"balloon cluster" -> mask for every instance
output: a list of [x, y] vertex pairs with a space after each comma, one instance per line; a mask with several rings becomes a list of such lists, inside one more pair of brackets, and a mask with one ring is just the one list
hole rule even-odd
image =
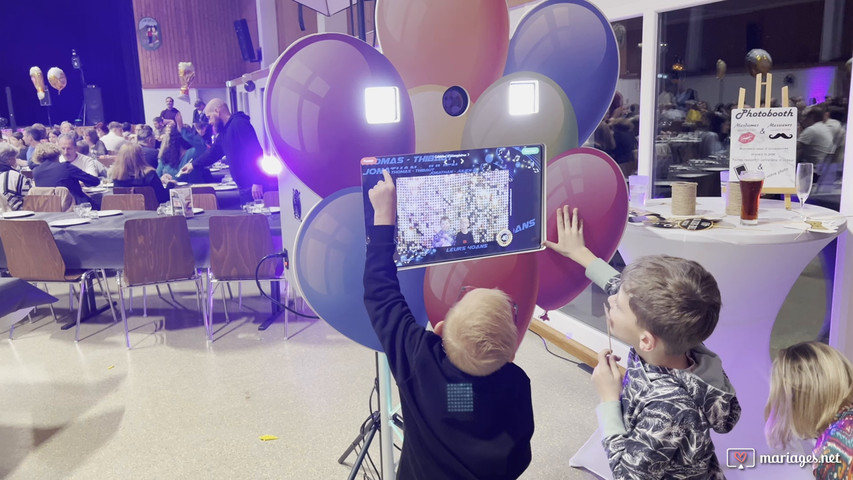
[[[48, 70], [47, 78], [50, 85], [60, 93], [67, 85], [67, 78], [63, 70], [57, 67], [53, 67]], [[42, 71], [38, 66], [34, 66], [29, 69], [29, 74], [37, 93], [38, 100], [43, 100], [46, 95], [46, 88]]]
[[[376, 27], [382, 53], [358, 39], [338, 34], [320, 34], [299, 39], [281, 55], [269, 74], [264, 110], [272, 145], [291, 173], [322, 198], [306, 218], [296, 236], [295, 275], [307, 302], [331, 325], [355, 341], [373, 348], [379, 348], [360, 299], [364, 256], [363, 208], [359, 191], [361, 157], [538, 143], [546, 144], [548, 238], [556, 238], [555, 208], [564, 203], [579, 207], [587, 226], [587, 240], [594, 252], [607, 259], [614, 253], [627, 218], [627, 190], [618, 164], [601, 152], [576, 147], [590, 136], [601, 121], [614, 95], [619, 69], [618, 46], [611, 26], [600, 10], [585, 0], [546, 0], [528, 12], [510, 38], [508, 7], [502, 0], [383, 0], [376, 4]], [[399, 279], [417, 321], [437, 323], [458, 298], [460, 286], [498, 288], [507, 292], [518, 306], [519, 341], [526, 330], [536, 303], [547, 309], [562, 307], [589, 284], [580, 268], [567, 259], [545, 252], [469, 261], [402, 272]], [[395, 87], [399, 94], [397, 123], [373, 124], [365, 120], [365, 90], [369, 86]], [[506, 105], [513, 82], [537, 82], [540, 106], [532, 115], [511, 115]]]

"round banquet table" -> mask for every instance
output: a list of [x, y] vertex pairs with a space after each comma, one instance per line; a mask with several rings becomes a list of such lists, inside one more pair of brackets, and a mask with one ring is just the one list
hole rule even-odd
[[[759, 225], [741, 227], [738, 216], [725, 216], [717, 227], [701, 231], [657, 228], [640, 224], [628, 224], [618, 250], [627, 264], [644, 255], [664, 254], [695, 260], [714, 275], [720, 289], [723, 304], [717, 328], [705, 344], [721, 357], [725, 371], [736, 391], [742, 410], [741, 419], [729, 434], [712, 434], [718, 458], [728, 479], [772, 478], [776, 480], [812, 478], [810, 466], [802, 469], [797, 465], [777, 465], [759, 464], [761, 454], [810, 454], [807, 444], [790, 445], [788, 451], [774, 451], [767, 446], [764, 436], [764, 407], [768, 397], [771, 362], [770, 353], [770, 335], [777, 316], [787, 295], [805, 267], [838, 233], [819, 233], [790, 228], [801, 219], [798, 206], [787, 212], [782, 201], [761, 199], [759, 211]], [[584, 467], [606, 478], [611, 478], [598, 433], [572, 458], [572, 465]], [[696, 216], [719, 217], [725, 215], [724, 200], [718, 197], [698, 197]], [[727, 449], [754, 449], [756, 467], [742, 470], [726, 467], [735, 460], [728, 457]], [[842, 231], [845, 222], [838, 212], [807, 204], [805, 214], [810, 218], [833, 219]], [[645, 209], [671, 218], [671, 199], [655, 199], [647, 202]]]

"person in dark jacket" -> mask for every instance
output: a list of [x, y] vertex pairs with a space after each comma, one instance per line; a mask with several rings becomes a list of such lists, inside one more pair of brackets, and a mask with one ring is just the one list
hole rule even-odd
[[60, 163], [61, 150], [57, 145], [50, 143], [41, 143], [35, 149], [33, 160], [36, 165], [33, 171], [33, 181], [37, 187], [66, 187], [77, 204], [90, 203], [97, 207], [90, 197], [83, 192], [80, 183], [90, 186], [97, 186], [100, 182], [99, 178], [85, 172], [72, 164], [67, 162]]
[[241, 112], [231, 113], [224, 101], [215, 97], [206, 105], [205, 112], [217, 135], [213, 145], [205, 154], [184, 166], [180, 171], [180, 175], [188, 174], [198, 167], [208, 167], [225, 156], [228, 161], [231, 175], [240, 190], [241, 203], [250, 202], [254, 199], [262, 199], [265, 186], [269, 189], [274, 189], [274, 179], [267, 178], [260, 168], [260, 160], [263, 154], [257, 135], [247, 116]]
[[405, 423], [405, 438], [396, 479], [452, 479], [456, 480], [515, 479], [523, 473], [531, 461], [531, 440], [534, 429], [530, 382], [524, 371], [512, 362], [517, 346], [517, 331], [510, 297], [499, 290], [478, 288], [469, 291], [452, 307], [443, 321], [435, 325], [435, 333], [426, 330], [417, 324], [400, 290], [393, 256], [396, 246], [394, 242], [396, 193], [390, 175], [385, 171], [385, 178], [368, 192], [375, 212], [374, 225], [368, 229], [369, 238], [364, 276], [365, 304], [375, 331], [387, 356], [390, 368], [398, 386]]
[[114, 180], [114, 185], [118, 187], [130, 187], [145, 186], [152, 187], [159, 203], [164, 203], [169, 201], [169, 193], [163, 185], [160, 178], [157, 174], [156, 170], [149, 165], [144, 158], [142, 148], [138, 145], [129, 143], [122, 146], [117, 154], [115, 163], [111, 166], [111, 175]]

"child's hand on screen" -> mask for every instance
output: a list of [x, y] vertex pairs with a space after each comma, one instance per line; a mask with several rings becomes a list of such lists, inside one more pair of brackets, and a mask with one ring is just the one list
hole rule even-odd
[[569, 206], [562, 206], [556, 210], [558, 242], [545, 241], [545, 246], [575, 261], [585, 268], [594, 261], [596, 257], [585, 245], [583, 233], [583, 222], [579, 217], [577, 208], [570, 211]]
[[394, 182], [389, 172], [386, 168], [383, 172], [384, 180], [380, 180], [374, 187], [369, 190], [368, 195], [374, 210], [374, 225], [394, 225], [396, 214], [396, 192]]

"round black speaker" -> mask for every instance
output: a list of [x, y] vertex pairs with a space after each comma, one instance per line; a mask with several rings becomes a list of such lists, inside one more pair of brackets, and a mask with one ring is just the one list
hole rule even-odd
[[469, 97], [465, 89], [460, 86], [452, 86], [444, 92], [442, 100], [444, 110], [449, 115], [455, 117], [459, 116], [465, 113], [469, 105]]

